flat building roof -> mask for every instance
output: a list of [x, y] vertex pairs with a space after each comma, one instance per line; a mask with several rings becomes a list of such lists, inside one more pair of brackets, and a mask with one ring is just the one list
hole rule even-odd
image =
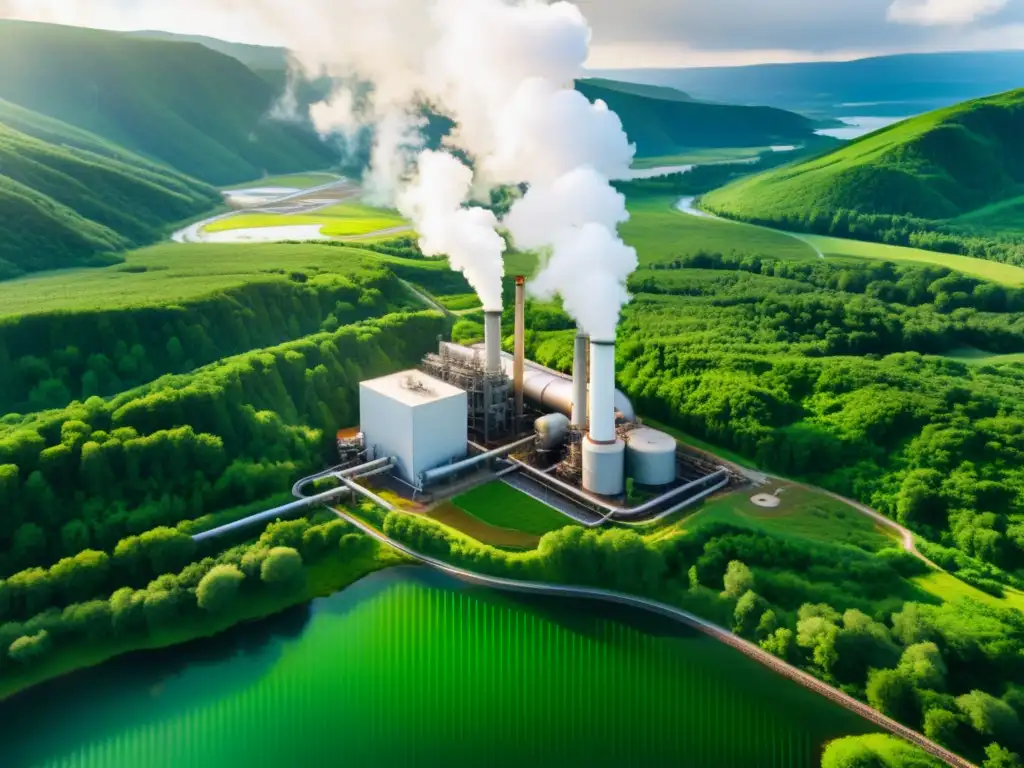
[[363, 381], [360, 385], [408, 406], [413, 407], [453, 397], [464, 396], [465, 391], [420, 371], [415, 369], [411, 369], [375, 379]]

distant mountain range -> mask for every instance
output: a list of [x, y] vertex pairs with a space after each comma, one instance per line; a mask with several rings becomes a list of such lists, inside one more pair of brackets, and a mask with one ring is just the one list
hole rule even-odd
[[271, 174], [322, 168], [338, 160], [334, 150], [323, 143], [310, 126], [268, 119], [279, 90], [234, 58], [218, 53], [205, 44], [137, 38], [120, 33], [17, 21], [0, 21], [0, 98], [90, 132], [211, 184], [225, 185]]
[[703, 68], [593, 70], [594, 76], [681, 89], [696, 99], [742, 104], [769, 105], [815, 115], [838, 115], [907, 116], [971, 99], [1024, 86], [1024, 51], [911, 54], [876, 57], [846, 62], [822, 62]]
[[576, 82], [576, 89], [592, 100], [601, 99], [620, 116], [628, 136], [637, 146], [637, 156], [644, 157], [672, 155], [694, 149], [730, 147], [760, 147], [803, 144], [815, 138], [815, 132], [822, 124], [801, 115], [770, 107], [749, 107], [696, 101], [688, 94], [672, 88], [640, 85], [600, 79], [584, 79]]
[[107, 264], [117, 260], [112, 253], [161, 239], [170, 224], [211, 209], [221, 198], [215, 189], [74, 127], [0, 100], [0, 279], [15, 277], [23, 273], [63, 267]]

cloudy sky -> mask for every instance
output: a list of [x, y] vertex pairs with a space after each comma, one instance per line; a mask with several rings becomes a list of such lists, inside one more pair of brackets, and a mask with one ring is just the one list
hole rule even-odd
[[[701, 66], [826, 59], [846, 59], [881, 53], [979, 49], [1024, 49], [1024, 0], [762, 0], [577, 0], [595, 29], [591, 67]], [[272, 27], [244, 10], [248, 4], [239, 0], [0, 0], [0, 15], [116, 29], [161, 29], [182, 33], [206, 34], [232, 40], [271, 44], [278, 42]], [[295, 0], [296, 4], [327, 2], [340, 7], [353, 0]]]

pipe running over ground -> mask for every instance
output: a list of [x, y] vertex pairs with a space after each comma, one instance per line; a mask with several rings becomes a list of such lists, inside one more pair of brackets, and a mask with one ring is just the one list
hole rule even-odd
[[334, 509], [334, 513], [373, 538], [422, 563], [463, 581], [506, 591], [594, 599], [640, 608], [675, 620], [731, 647], [775, 672], [828, 699], [883, 729], [918, 746], [929, 754], [956, 768], [978, 768], [974, 764], [847, 694], [823, 682], [725, 629], [681, 608], [646, 598], [599, 588], [516, 580], [485, 575], [454, 566], [439, 559], [424, 555], [404, 544], [394, 540], [348, 512]]

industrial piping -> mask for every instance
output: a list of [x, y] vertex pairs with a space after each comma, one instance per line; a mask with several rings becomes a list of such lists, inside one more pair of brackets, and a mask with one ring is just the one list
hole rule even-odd
[[534, 443], [535, 437], [531, 436], [491, 451], [468, 458], [455, 463], [422, 472], [419, 479], [421, 489], [425, 488], [447, 478], [456, 473], [466, 470], [491, 459], [503, 457], [516, 449]]
[[[571, 377], [528, 360], [525, 361], [524, 388], [525, 398], [547, 410], [559, 412], [571, 418], [573, 399], [573, 381]], [[478, 350], [449, 342], [441, 342], [441, 350], [468, 363], [479, 359]], [[636, 418], [634, 409], [628, 397], [619, 390], [614, 390], [614, 405], [619, 417], [627, 422], [635, 422]], [[513, 356], [502, 353], [501, 359], [507, 375], [512, 375], [514, 366]]]
[[516, 427], [521, 427], [524, 410], [524, 384], [525, 362], [525, 277], [517, 276], [515, 280], [515, 305], [513, 381]]

